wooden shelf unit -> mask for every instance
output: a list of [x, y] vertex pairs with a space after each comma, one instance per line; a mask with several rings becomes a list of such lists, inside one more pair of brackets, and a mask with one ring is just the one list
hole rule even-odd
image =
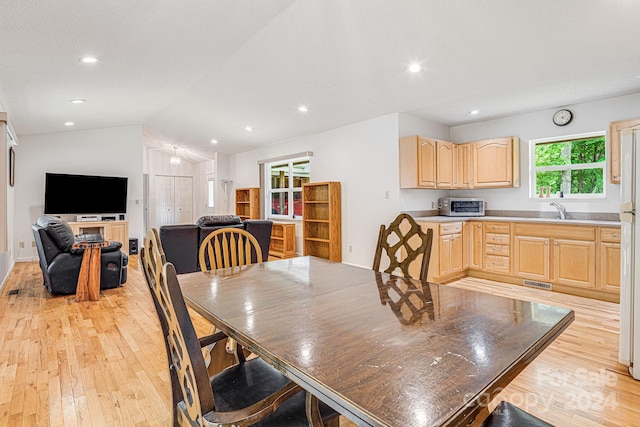
[[242, 221], [249, 219], [260, 219], [260, 207], [259, 202], [260, 192], [260, 188], [237, 188], [235, 191], [236, 214], [240, 217]]
[[341, 205], [340, 182], [303, 183], [303, 245], [304, 255], [311, 255], [339, 262], [342, 260], [341, 252], [342, 248], [341, 231]]
[[74, 235], [83, 234], [99, 234], [103, 236], [104, 240], [122, 242], [122, 252], [129, 254], [129, 242], [128, 221], [124, 220], [116, 220], [114, 221], [91, 221], [69, 222], [68, 223], [71, 228]]
[[270, 244], [269, 253], [270, 257], [282, 259], [296, 257], [295, 242], [295, 223], [273, 222]]

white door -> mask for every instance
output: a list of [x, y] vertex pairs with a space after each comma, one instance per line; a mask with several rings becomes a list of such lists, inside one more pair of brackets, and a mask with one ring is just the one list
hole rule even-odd
[[175, 202], [175, 224], [193, 224], [193, 177], [175, 177], [175, 194], [174, 198]]
[[157, 227], [164, 225], [175, 224], [174, 211], [174, 177], [170, 176], [166, 176], [156, 175], [155, 180], [155, 192], [157, 207]]

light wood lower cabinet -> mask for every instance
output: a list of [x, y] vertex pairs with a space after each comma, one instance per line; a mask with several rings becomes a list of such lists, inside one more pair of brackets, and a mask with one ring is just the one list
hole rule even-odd
[[470, 254], [469, 265], [469, 269], [482, 269], [483, 267], [484, 242], [483, 233], [483, 223], [478, 221], [469, 221], [470, 233], [470, 238], [467, 242]]
[[619, 294], [620, 290], [620, 240], [621, 234], [619, 228], [600, 228], [599, 260], [600, 260], [599, 289], [603, 291]]
[[463, 245], [462, 222], [453, 222], [455, 223], [443, 224], [440, 225], [440, 233], [438, 241], [439, 247], [438, 246], [439, 260], [438, 267], [439, 277], [446, 277], [463, 271]]
[[510, 257], [511, 241], [511, 228], [510, 223], [504, 222], [486, 222], [484, 226], [484, 270], [490, 272], [509, 274], [511, 271], [511, 261]]
[[550, 257], [549, 238], [525, 236], [514, 236], [514, 272], [517, 276], [529, 279], [544, 281], [550, 280]]
[[273, 222], [272, 229], [269, 252], [269, 256], [282, 259], [294, 257], [296, 256], [295, 245], [295, 224], [291, 223]]
[[94, 221], [68, 222], [74, 235], [83, 234], [99, 234], [103, 236], [104, 240], [122, 242], [122, 252], [127, 253], [129, 252], [129, 244], [128, 221], [118, 220], [116, 221]]
[[596, 285], [595, 280], [596, 276], [595, 249], [596, 245], [594, 241], [587, 241], [560, 239], [554, 239], [553, 244], [553, 252], [554, 266], [551, 278], [552, 282], [559, 284], [577, 287], [595, 289]]

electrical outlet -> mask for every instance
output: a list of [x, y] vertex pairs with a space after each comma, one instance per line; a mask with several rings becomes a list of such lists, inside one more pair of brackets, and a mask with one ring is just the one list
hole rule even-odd
[[30, 242], [33, 244], [30, 246], [35, 247], [36, 247], [36, 242], [34, 241]]
[[19, 242], [19, 248], [24, 248], [25, 246], [25, 242]]
[[385, 197], [383, 198], [388, 199], [389, 199], [390, 195], [390, 192], [387, 190], [384, 195]]
[[348, 249], [349, 253], [352, 253], [352, 245], [349, 245]]
[[435, 209], [435, 203], [433, 200], [431, 203], [431, 209]]

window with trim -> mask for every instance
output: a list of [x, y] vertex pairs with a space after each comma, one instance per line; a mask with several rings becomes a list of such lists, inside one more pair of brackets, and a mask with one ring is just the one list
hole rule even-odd
[[271, 218], [302, 218], [302, 184], [310, 182], [310, 159], [306, 157], [294, 159], [277, 161], [272, 163], [267, 163], [265, 168], [267, 177], [267, 209]]
[[532, 163], [531, 192], [531, 197], [540, 197], [541, 188], [544, 195], [548, 186], [550, 197], [556, 197], [560, 194], [566, 198], [584, 199], [605, 196], [605, 186], [606, 142], [605, 133], [591, 133], [565, 137], [531, 141], [531, 159]]

